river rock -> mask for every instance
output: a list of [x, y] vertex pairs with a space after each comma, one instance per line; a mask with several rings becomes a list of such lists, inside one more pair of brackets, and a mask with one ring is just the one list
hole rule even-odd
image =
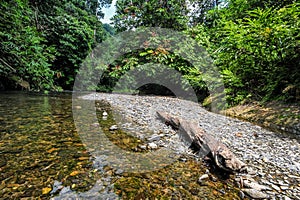
[[151, 149], [157, 149], [158, 147], [155, 143], [151, 142], [152, 143], [148, 143], [148, 147]]
[[103, 117], [107, 117], [108, 114], [105, 110], [102, 114]]
[[154, 134], [149, 138], [148, 139], [149, 142], [157, 141], [161, 139], [161, 136], [156, 134]]
[[143, 150], [146, 150], [147, 149], [146, 145], [139, 145], [139, 148]]
[[116, 125], [112, 125], [109, 129], [109, 131], [113, 131], [118, 130], [118, 126]]
[[55, 193], [59, 190], [60, 190], [64, 187], [61, 182], [60, 182], [56, 180], [55, 180], [53, 185], [52, 190], [50, 193], [50, 194], [54, 194]]
[[252, 198], [257, 199], [264, 199], [269, 198], [269, 195], [266, 194], [260, 191], [253, 189], [242, 189], [243, 192]]
[[209, 175], [207, 174], [203, 174], [200, 178], [199, 176], [199, 180], [202, 180], [210, 178], [209, 177]]
[[203, 174], [200, 178], [199, 176], [198, 183], [201, 185], [205, 185], [205, 180], [209, 179], [209, 175], [207, 174]]
[[272, 184], [271, 187], [277, 191], [280, 191], [281, 190], [280, 187], [276, 186], [278, 185]]
[[[104, 100], [110, 103], [112, 107], [119, 108], [122, 115], [125, 118], [133, 125], [126, 126], [126, 130], [137, 124], [157, 135], [150, 140], [151, 136], [147, 135], [142, 132], [145, 137], [141, 139], [147, 141], [151, 145], [145, 144], [146, 148], [161, 146], [160, 141], [164, 141], [166, 147], [177, 147], [171, 150], [177, 153], [175, 154], [185, 153], [189, 144], [185, 146], [177, 142], [177, 133], [157, 119], [156, 111], [166, 112], [172, 115], [183, 118], [186, 120], [194, 120], [203, 129], [208, 132], [214, 137], [218, 138], [226, 144], [240, 159], [244, 161], [250, 166], [254, 168], [253, 172], [248, 171], [248, 175], [256, 180], [260, 185], [274, 189], [272, 183], [281, 188], [278, 190], [261, 190], [264, 196], [268, 195], [277, 199], [284, 199], [284, 195], [296, 200], [300, 195], [299, 185], [300, 179], [300, 145], [299, 140], [293, 139], [287, 135], [270, 131], [253, 124], [206, 111], [197, 103], [174, 98], [124, 95], [96, 93], [84, 96], [83, 99], [91, 99]], [[251, 192], [253, 188], [243, 188], [249, 192], [246, 195]], [[241, 137], [236, 137], [235, 133], [243, 133]], [[165, 134], [158, 140], [156, 140], [160, 134]], [[261, 186], [255, 188], [258, 190]], [[174, 136], [166, 136], [170, 134]], [[212, 180], [213, 178], [209, 175]]]
[[243, 185], [246, 187], [261, 191], [262, 190], [273, 190], [267, 186], [261, 185], [254, 181], [248, 179], [244, 179], [243, 181]]

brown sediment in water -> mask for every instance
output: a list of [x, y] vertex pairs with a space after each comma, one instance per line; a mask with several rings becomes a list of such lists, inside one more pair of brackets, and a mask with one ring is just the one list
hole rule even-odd
[[[0, 197], [6, 199], [19, 199], [23, 198], [38, 199], [49, 199], [56, 196], [61, 190], [53, 191], [55, 181], [60, 181], [63, 188], [70, 187], [71, 191], [80, 192], [88, 191], [103, 175], [94, 169], [91, 155], [75, 129], [72, 117], [71, 97], [64, 97], [38, 96], [22, 94], [1, 95], [0, 108], [0, 122], [1, 126], [0, 143]], [[108, 167], [104, 168], [104, 175], [111, 177], [112, 182], [107, 184], [115, 187], [115, 192], [123, 199], [127, 199], [149, 197], [149, 198], [174, 199], [198, 199], [204, 197], [211, 199], [238, 199], [238, 191], [231, 179], [221, 179], [209, 172], [209, 178], [202, 186], [197, 182], [200, 176], [206, 173], [204, 164], [191, 159], [187, 159], [183, 161], [177, 161], [168, 166], [156, 171], [145, 173], [126, 173], [117, 176], [114, 170]], [[113, 133], [108, 131], [107, 137], [118, 146], [129, 151], [136, 148], [140, 141], [124, 132], [118, 131]], [[104, 122], [99, 123], [104, 129], [116, 123], [112, 120]], [[79, 106], [74, 109], [81, 109]], [[122, 140], [118, 140], [121, 135]]]

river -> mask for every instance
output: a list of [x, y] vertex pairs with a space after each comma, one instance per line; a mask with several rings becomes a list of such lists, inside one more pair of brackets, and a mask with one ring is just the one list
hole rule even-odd
[[[213, 173], [214, 169], [208, 168], [207, 164], [187, 156], [181, 156], [171, 164], [160, 169], [149, 172], [133, 173], [115, 169], [100, 155], [94, 157], [91, 149], [86, 147], [75, 127], [72, 112], [72, 94], [45, 95], [21, 92], [1, 92], [0, 98], [0, 198], [6, 199], [105, 199], [207, 199], [239, 199], [238, 190], [234, 185], [231, 175], [224, 178], [223, 174]], [[138, 145], [141, 141], [137, 140], [123, 131], [119, 131], [117, 139], [107, 130], [107, 137], [120, 148], [136, 150], [133, 145]], [[99, 116], [99, 125], [105, 130], [115, 123], [113, 118], [108, 117], [104, 122]], [[209, 178], [205, 183], [199, 184], [198, 177], [204, 174], [210, 169]], [[107, 108], [109, 116], [111, 108]], [[102, 106], [108, 106], [100, 104], [100, 111]], [[121, 138], [123, 142], [119, 142]]]

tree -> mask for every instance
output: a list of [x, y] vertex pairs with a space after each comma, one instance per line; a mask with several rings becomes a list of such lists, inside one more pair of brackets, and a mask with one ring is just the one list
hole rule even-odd
[[12, 1], [3, 1], [0, 3], [1, 9], [6, 11], [1, 14], [1, 46], [0, 51], [2, 58], [0, 61], [0, 76], [8, 80], [8, 85], [12, 88], [16, 84], [26, 81], [27, 85], [29, 84], [31, 89], [38, 91], [43, 90], [55, 90], [60, 89], [54, 85], [62, 86], [65, 89], [72, 89], [73, 82], [79, 66], [82, 61], [96, 44], [102, 41], [107, 35], [99, 19], [102, 16], [100, 11], [102, 6], [107, 6], [112, 0], [103, 0], [99, 1], [93, 0], [72, 0], [68, 1], [50, 0], [46, 1], [38, 0], [14, 0]]
[[114, 27], [109, 24], [103, 24], [103, 27], [109, 35], [115, 35], [115, 31]]
[[104, 0], [100, 1], [90, 0], [86, 1], [82, 0], [62, 1], [52, 0], [47, 2], [36, 0], [32, 0], [31, 5], [36, 9], [36, 18], [38, 22], [40, 31], [44, 36], [47, 41], [47, 45], [51, 45], [55, 47], [57, 51], [55, 59], [52, 64], [52, 69], [56, 74], [55, 79], [56, 83], [60, 85], [65, 89], [72, 89], [73, 82], [78, 69], [82, 61], [96, 44], [102, 41], [105, 37], [105, 31], [102, 26], [102, 24], [99, 20], [102, 16], [100, 6], [107, 6], [112, 0]]
[[93, 15], [97, 16], [98, 19], [100, 19], [104, 17], [104, 13], [100, 10], [104, 7], [109, 7], [112, 2], [112, 0], [86, 0], [85, 5], [86, 5], [85, 7], [88, 12]]
[[0, 3], [1, 9], [7, 11], [1, 13], [1, 28], [0, 37], [1, 43], [0, 52], [1, 56], [0, 63], [0, 76], [5, 86], [13, 88], [17, 86], [18, 88], [24, 87], [36, 90], [51, 90], [55, 89], [53, 81], [53, 76], [54, 74], [50, 67], [50, 64], [54, 58], [54, 48], [50, 45], [45, 45], [45, 40], [41, 34], [40, 34], [35, 26], [32, 26], [32, 19], [28, 16], [33, 16], [33, 10], [29, 8], [27, 3], [25, 1], [16, 0], [12, 1], [5, 1]]
[[[225, 83], [227, 87], [227, 96], [230, 104], [235, 104], [240, 102], [246, 98], [251, 98], [257, 100], [269, 100], [273, 99], [292, 100], [299, 98], [300, 84], [298, 64], [300, 60], [299, 53], [299, 33], [298, 29], [299, 25], [299, 3], [290, 4], [283, 7], [274, 7], [276, 1], [269, 1], [268, 4], [262, 4], [257, 1], [249, 1], [249, 3], [243, 0], [232, 0], [226, 8], [215, 10], [209, 14], [214, 17], [213, 23], [207, 24], [210, 35], [211, 49], [212, 54], [223, 75]], [[243, 2], [242, 6], [237, 6], [236, 2]]]
[[125, 0], [123, 1], [117, 1], [116, 8], [117, 6], [116, 14], [113, 19], [115, 27], [117, 31], [122, 31], [131, 29], [143, 26], [144, 27], [156, 27], [169, 28], [177, 30], [185, 30], [187, 27], [188, 17], [187, 15], [188, 11], [187, 4], [185, 0], [149, 0], [145, 1], [133, 0]]
[[204, 23], [206, 20], [206, 16], [208, 12], [209, 11], [219, 6], [223, 6], [227, 5], [228, 2], [223, 0], [201, 0], [203, 1], [195, 0], [190, 0], [189, 3], [190, 4], [189, 6], [190, 12], [189, 10], [190, 22], [191, 26], [195, 26], [195, 25]]

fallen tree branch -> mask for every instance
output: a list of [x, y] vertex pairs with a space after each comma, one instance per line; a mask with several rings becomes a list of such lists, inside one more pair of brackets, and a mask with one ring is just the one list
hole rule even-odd
[[173, 129], [178, 130], [181, 137], [188, 143], [193, 145], [196, 149], [205, 154], [211, 157], [214, 162], [215, 162], [216, 166], [226, 171], [233, 172], [239, 172], [245, 170], [246, 165], [241, 161], [232, 153], [228, 147], [212, 136], [207, 133], [197, 125], [197, 123], [189, 121], [174, 117], [166, 113], [157, 111], [159, 117], [162, 121], [168, 125], [172, 126]]

